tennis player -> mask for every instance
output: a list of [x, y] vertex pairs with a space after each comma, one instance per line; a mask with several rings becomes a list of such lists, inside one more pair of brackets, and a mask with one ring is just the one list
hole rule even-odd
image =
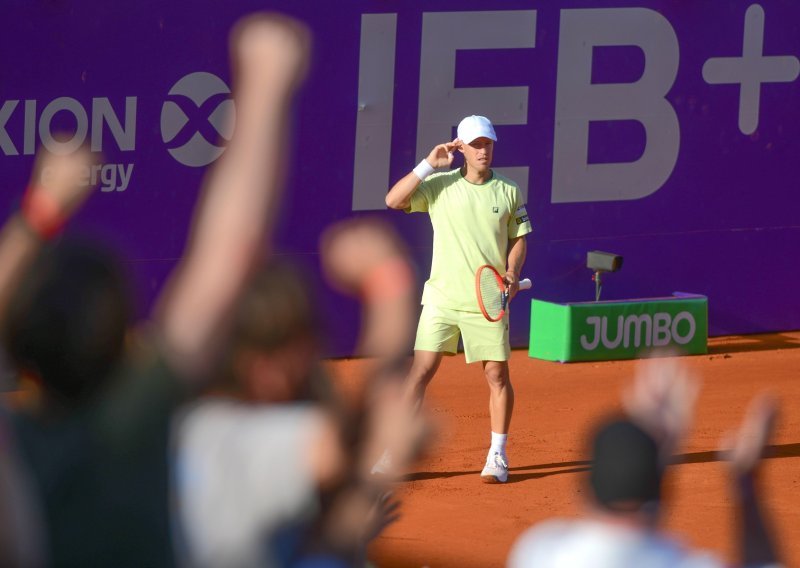
[[[435, 374], [444, 354], [454, 355], [461, 335], [467, 363], [481, 362], [490, 392], [491, 444], [481, 478], [486, 483], [505, 483], [508, 477], [506, 444], [514, 402], [508, 364], [510, 349], [507, 314], [497, 322], [489, 322], [479, 310], [474, 287], [474, 276], [478, 267], [488, 263], [502, 273], [511, 299], [517, 293], [520, 272], [526, 256], [526, 234], [532, 231], [521, 192], [516, 183], [491, 170], [496, 134], [492, 124], [486, 117], [473, 115], [463, 119], [457, 127], [457, 139], [436, 146], [424, 160], [391, 188], [386, 197], [388, 208], [429, 213], [434, 232], [431, 272], [422, 295], [423, 306], [417, 330], [413, 363], [408, 376], [404, 395], [409, 404], [421, 405], [427, 386]], [[387, 473], [391, 468], [391, 456], [385, 452], [373, 469], [373, 473]], [[464, 164], [461, 168], [435, 173], [437, 169], [451, 167], [455, 150], [463, 154]]]

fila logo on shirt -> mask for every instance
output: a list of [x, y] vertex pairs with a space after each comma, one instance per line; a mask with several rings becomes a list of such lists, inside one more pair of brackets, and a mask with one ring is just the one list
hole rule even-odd
[[499, 213], [499, 207], [493, 207], [492, 210], [493, 213]]

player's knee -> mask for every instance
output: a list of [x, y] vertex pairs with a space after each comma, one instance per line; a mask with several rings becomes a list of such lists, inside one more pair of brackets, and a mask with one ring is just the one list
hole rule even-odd
[[495, 388], [503, 388], [510, 385], [510, 381], [508, 372], [506, 366], [487, 366], [484, 370], [485, 377], [490, 387]]

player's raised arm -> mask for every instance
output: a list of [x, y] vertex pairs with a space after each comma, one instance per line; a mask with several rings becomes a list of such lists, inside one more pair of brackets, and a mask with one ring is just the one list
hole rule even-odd
[[157, 320], [162, 330], [170, 362], [180, 370], [196, 374], [207, 370], [215, 355], [215, 347], [225, 332], [225, 321], [273, 227], [284, 179], [287, 120], [292, 97], [307, 68], [310, 46], [309, 31], [297, 22], [277, 15], [249, 17], [236, 26], [231, 35], [231, 50], [234, 80], [233, 90], [237, 116], [234, 135], [223, 156], [208, 176], [194, 219], [187, 252], [171, 279], [157, 309]]
[[451, 142], [440, 144], [433, 148], [429, 155], [424, 159], [408, 174], [395, 183], [388, 193], [385, 199], [387, 207], [394, 209], [406, 209], [410, 204], [412, 196], [421, 183], [425, 178], [439, 168], [449, 167], [454, 159], [454, 150], [460, 146], [460, 142], [457, 138]]

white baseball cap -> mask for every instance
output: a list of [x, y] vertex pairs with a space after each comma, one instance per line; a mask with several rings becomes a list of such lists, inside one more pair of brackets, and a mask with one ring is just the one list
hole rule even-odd
[[469, 144], [477, 138], [485, 137], [497, 142], [496, 134], [491, 122], [484, 116], [471, 115], [463, 119], [459, 124], [457, 128], [457, 136], [464, 144]]

